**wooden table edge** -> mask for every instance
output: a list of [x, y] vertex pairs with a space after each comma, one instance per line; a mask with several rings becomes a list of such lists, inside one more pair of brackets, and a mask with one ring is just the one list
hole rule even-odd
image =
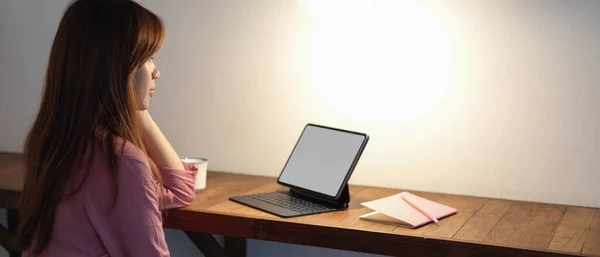
[[[446, 254], [462, 256], [562, 256], [595, 256], [581, 253], [569, 252], [501, 245], [447, 238], [411, 235], [367, 230], [334, 226], [296, 223], [275, 217], [271, 219], [266, 217], [251, 217], [221, 212], [207, 211], [199, 212], [183, 208], [169, 211], [165, 224], [166, 228], [236, 237], [305, 245], [393, 256], [400, 254], [414, 253], [420, 256], [445, 256]], [[204, 223], [193, 222], [199, 220]]]

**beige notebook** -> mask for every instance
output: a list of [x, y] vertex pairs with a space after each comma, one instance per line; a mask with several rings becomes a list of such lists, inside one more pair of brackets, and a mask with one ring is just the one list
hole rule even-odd
[[412, 203], [433, 217], [439, 220], [446, 217], [457, 213], [456, 209], [415, 195], [407, 192], [403, 192], [398, 194], [372, 201], [361, 203], [363, 205], [375, 211], [361, 216], [360, 219], [375, 222], [397, 226], [416, 228], [432, 222], [432, 220], [420, 211], [404, 200], [403, 197], [407, 199]]

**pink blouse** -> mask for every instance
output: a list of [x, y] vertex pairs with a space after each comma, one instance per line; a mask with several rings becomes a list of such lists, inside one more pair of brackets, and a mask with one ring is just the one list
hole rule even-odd
[[[162, 198], [164, 208], [177, 208], [189, 205], [195, 199], [195, 179], [198, 169], [184, 162], [185, 171], [158, 166], [165, 186], [159, 191], [152, 175], [148, 160], [142, 151], [131, 144], [126, 142], [123, 159], [120, 167], [118, 196], [111, 212], [111, 206], [113, 199], [111, 174], [105, 155], [99, 147], [95, 152], [95, 157], [87, 181], [78, 193], [60, 203], [57, 209], [52, 237], [48, 247], [40, 256], [47, 257], [119, 257], [123, 256], [136, 257], [170, 256], [164, 236], [162, 221], [159, 210], [159, 198]], [[33, 256], [28, 251], [24, 251], [22, 256]]]

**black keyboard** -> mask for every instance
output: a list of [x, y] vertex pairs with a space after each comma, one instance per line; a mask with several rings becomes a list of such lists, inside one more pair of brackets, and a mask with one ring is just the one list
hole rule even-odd
[[296, 197], [287, 194], [283, 192], [272, 192], [268, 193], [249, 195], [247, 196], [249, 197], [266, 202], [300, 213], [310, 213], [332, 211], [336, 209], [323, 205], [312, 202]]

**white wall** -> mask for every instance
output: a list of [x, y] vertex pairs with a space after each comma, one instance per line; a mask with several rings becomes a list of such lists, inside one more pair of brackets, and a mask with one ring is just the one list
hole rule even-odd
[[[600, 125], [600, 29], [600, 1], [517, 0], [474, 0], [428, 1], [424, 5], [410, 1], [394, 1], [398, 6], [389, 5], [386, 1], [356, 1], [276, 0], [177, 1], [143, 0], [144, 4], [164, 18], [167, 28], [166, 42], [155, 60], [162, 72], [150, 111], [180, 154], [209, 157], [209, 169], [277, 176], [304, 124], [311, 122], [363, 131], [371, 134], [371, 140], [352, 178], [351, 183], [514, 199], [600, 207], [600, 192], [597, 188], [600, 166], [600, 136], [597, 132]], [[0, 150], [20, 151], [24, 137], [38, 107], [42, 79], [53, 34], [66, 1], [4, 0], [0, 5]]]
[[[151, 111], [182, 155], [201, 155], [210, 159], [209, 168], [234, 172], [277, 176], [304, 124], [313, 122], [369, 132], [372, 138], [352, 178], [351, 183], [600, 207], [600, 193], [596, 186], [600, 164], [600, 136], [597, 132], [600, 124], [600, 71], [600, 32], [595, 25], [600, 22], [600, 1], [455, 1], [433, 1], [426, 10], [410, 5], [388, 8], [403, 15], [409, 15], [402, 7], [421, 14], [394, 24], [369, 22], [375, 15], [364, 14], [365, 7], [355, 2], [374, 5], [378, 1], [338, 1], [336, 5], [324, 5], [335, 1], [208, 1], [170, 2], [147, 0], [146, 5], [163, 16], [167, 24], [167, 40], [156, 60], [163, 74]], [[390, 41], [411, 50], [394, 49], [393, 44], [366, 41], [364, 37]], [[367, 26], [384, 26], [380, 34], [360, 35], [375, 29]], [[330, 45], [312, 35], [324, 37], [339, 44]], [[310, 65], [328, 64], [316, 71]], [[387, 84], [380, 76], [397, 83]], [[415, 42], [415, 38], [436, 41]], [[447, 84], [441, 89], [432, 83]], [[365, 52], [374, 53], [375, 57], [365, 56]], [[430, 107], [418, 105], [430, 101]]]

